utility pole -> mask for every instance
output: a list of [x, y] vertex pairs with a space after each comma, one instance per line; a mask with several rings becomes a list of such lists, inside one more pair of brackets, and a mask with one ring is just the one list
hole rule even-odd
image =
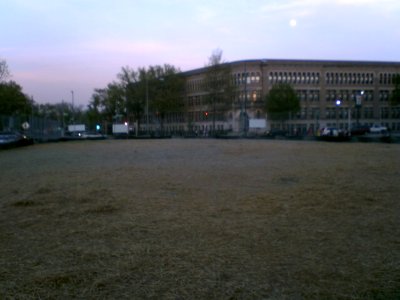
[[247, 68], [247, 64], [245, 61], [244, 70], [244, 100], [242, 106], [241, 113], [242, 121], [242, 125], [243, 135], [246, 135], [247, 133], [247, 124], [248, 120], [247, 119], [247, 83], [248, 77]]
[[146, 73], [146, 130], [148, 136], [149, 134], [149, 98], [148, 81], [148, 76]]
[[72, 120], [74, 126], [75, 124], [75, 116], [74, 101], [74, 92], [75, 91], [71, 90], [72, 100]]

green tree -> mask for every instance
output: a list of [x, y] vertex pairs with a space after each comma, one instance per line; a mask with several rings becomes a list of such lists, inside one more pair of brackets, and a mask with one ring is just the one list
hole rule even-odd
[[184, 101], [183, 97], [184, 85], [184, 79], [180, 74], [180, 70], [171, 65], [166, 64], [163, 66], [154, 66], [149, 68], [147, 76], [148, 76], [148, 91], [151, 97], [151, 109], [156, 113], [160, 120], [160, 124], [161, 130], [163, 130], [163, 126], [166, 115], [170, 113], [175, 113], [182, 112], [184, 108]]
[[296, 113], [300, 111], [300, 102], [298, 97], [295, 91], [290, 84], [284, 83], [274, 85], [266, 96], [265, 101], [265, 109], [269, 118], [273, 120], [282, 121], [282, 127], [286, 120], [290, 119], [290, 115]]
[[17, 114], [23, 115], [27, 115], [31, 113], [32, 105], [32, 101], [24, 94], [20, 85], [13, 81], [7, 82], [0, 82], [0, 114], [10, 115]]
[[95, 89], [95, 90], [92, 96], [92, 99], [90, 100], [86, 110], [86, 118], [88, 122], [90, 127], [93, 128], [95, 125], [100, 123], [104, 125], [103, 122], [105, 119], [103, 114], [104, 110], [104, 101], [103, 101], [105, 90], [103, 89]]
[[394, 85], [394, 89], [392, 92], [390, 100], [391, 104], [391, 105], [395, 106], [400, 105], [400, 74], [396, 74], [393, 79]]
[[234, 86], [232, 80], [231, 73], [231, 69], [229, 64], [225, 64], [222, 60], [222, 50], [216, 49], [209, 58], [208, 66], [206, 66], [207, 70], [205, 76], [204, 85], [204, 89], [207, 93], [206, 99], [208, 107], [211, 111], [212, 121], [212, 129], [213, 135], [215, 132], [215, 125], [217, 114], [221, 116], [232, 103], [232, 99], [234, 94]]
[[10, 72], [6, 61], [0, 58], [0, 114], [10, 115], [14, 114], [18, 114], [27, 115], [31, 113], [33, 102], [29, 97], [24, 94], [20, 85], [13, 81], [6, 81], [10, 76]]
[[143, 68], [139, 68], [138, 70], [134, 70], [129, 67], [123, 67], [121, 71], [118, 75], [120, 85], [123, 94], [125, 98], [125, 102], [127, 113], [128, 119], [132, 119], [137, 122], [139, 128], [145, 109], [146, 87], [147, 71]]
[[183, 98], [184, 80], [180, 74], [180, 70], [171, 65], [166, 64], [162, 66], [151, 66], [147, 68], [139, 68], [135, 70], [127, 66], [122, 68], [120, 73], [117, 74], [118, 81], [110, 84], [104, 89], [95, 89], [88, 107], [88, 117], [95, 119], [100, 117], [110, 122], [116, 116], [121, 116], [125, 117], [130, 121], [135, 121], [140, 129], [140, 123], [143, 119], [146, 107], [150, 107], [160, 118], [161, 128], [165, 117], [168, 113], [177, 112], [183, 110]]

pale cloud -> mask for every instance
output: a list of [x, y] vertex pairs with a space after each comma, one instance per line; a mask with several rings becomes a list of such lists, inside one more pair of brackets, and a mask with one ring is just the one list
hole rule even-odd
[[217, 27], [217, 31], [222, 34], [227, 35], [231, 35], [232, 33], [232, 32], [231, 28], [230, 28], [226, 26], [222, 26], [218, 28]]
[[215, 10], [205, 6], [200, 6], [202, 7], [197, 7], [196, 12], [196, 20], [202, 23], [204, 23], [208, 22], [213, 19], [216, 18], [218, 14], [217, 13]]
[[165, 43], [158, 41], [145, 40], [141, 41], [132, 41], [121, 39], [106, 39], [102, 40], [97, 40], [83, 43], [82, 48], [91, 51], [109, 52], [117, 54], [120, 53], [141, 55], [140, 54], [146, 55], [149, 54], [155, 54], [173, 50], [172, 44]]
[[337, 0], [336, 3], [340, 5], [349, 5], [356, 6], [372, 4], [383, 4], [381, 3], [385, 1], [379, 0]]
[[310, 16], [315, 14], [318, 9], [324, 2], [320, 0], [303, 0], [299, 1], [274, 2], [269, 4], [263, 5], [259, 10], [265, 15], [277, 17], [286, 17], [290, 16], [291, 18], [295, 17], [298, 18]]

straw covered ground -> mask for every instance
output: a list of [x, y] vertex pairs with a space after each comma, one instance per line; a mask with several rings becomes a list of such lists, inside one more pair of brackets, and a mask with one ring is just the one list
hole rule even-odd
[[165, 140], [118, 140], [90, 141], [43, 144], [0, 152], [0, 299], [52, 299], [67, 298], [90, 299], [381, 299], [400, 299], [400, 145], [384, 144], [336, 143], [258, 140], [169, 139]]

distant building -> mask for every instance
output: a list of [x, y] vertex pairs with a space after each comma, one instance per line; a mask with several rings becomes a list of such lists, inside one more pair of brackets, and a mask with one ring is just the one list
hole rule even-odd
[[[394, 75], [400, 74], [400, 62], [340, 61], [304, 60], [289, 60], [268, 59], [264, 60], [247, 60], [231, 62], [232, 80], [237, 88], [236, 96], [232, 100], [232, 105], [230, 109], [216, 112], [215, 129], [236, 132], [252, 129], [243, 124], [241, 116], [248, 115], [247, 124], [266, 124], [266, 128], [258, 128], [264, 131], [281, 128], [282, 124], [269, 120], [264, 110], [264, 98], [275, 83], [289, 83], [296, 91], [301, 101], [301, 111], [295, 115], [286, 123], [289, 130], [301, 134], [312, 133], [323, 127], [338, 127], [343, 129], [360, 124], [371, 125], [375, 123], [379, 123], [394, 131], [400, 131], [400, 106], [392, 107], [389, 102], [390, 96], [394, 86], [393, 81]], [[171, 131], [190, 129], [199, 133], [206, 133], [211, 130], [212, 122], [210, 107], [206, 105], [205, 99], [206, 91], [202, 88], [207, 67], [182, 73], [186, 78], [186, 112], [179, 114], [171, 115], [165, 124], [165, 128]], [[265, 119], [267, 122], [250, 122]], [[340, 105], [335, 104], [340, 99]]]

